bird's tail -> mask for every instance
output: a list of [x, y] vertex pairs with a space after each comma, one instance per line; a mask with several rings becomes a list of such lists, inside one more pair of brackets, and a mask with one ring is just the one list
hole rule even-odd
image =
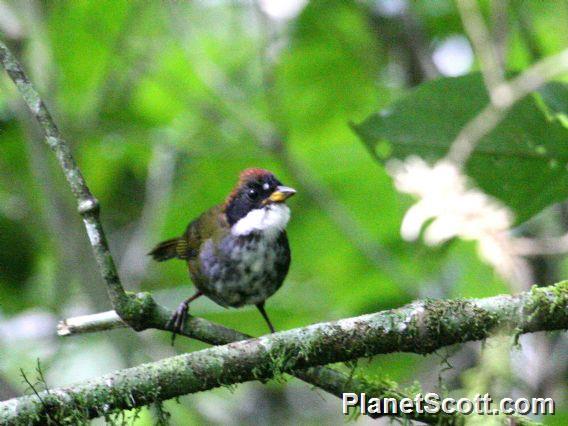
[[152, 255], [153, 259], [159, 262], [165, 261], [174, 258], [178, 257], [178, 246], [180, 242], [181, 238], [178, 237], [166, 240], [160, 243], [149, 252], [148, 255]]

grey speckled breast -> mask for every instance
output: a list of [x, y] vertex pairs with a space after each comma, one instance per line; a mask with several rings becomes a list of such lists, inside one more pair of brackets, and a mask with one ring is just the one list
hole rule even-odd
[[199, 258], [199, 272], [198, 276], [193, 277], [196, 287], [212, 300], [223, 306], [238, 307], [247, 304], [254, 304], [264, 301], [278, 290], [284, 280], [290, 264], [290, 253], [288, 239], [284, 230], [274, 238], [269, 238], [259, 233], [254, 233], [244, 236], [236, 236], [230, 235], [224, 238], [216, 248], [211, 240], [204, 243]]

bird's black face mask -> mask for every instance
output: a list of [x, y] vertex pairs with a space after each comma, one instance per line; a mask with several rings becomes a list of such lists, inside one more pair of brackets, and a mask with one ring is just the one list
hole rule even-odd
[[228, 203], [226, 209], [227, 218], [231, 226], [239, 220], [247, 215], [251, 210], [262, 208], [268, 204], [272, 195], [278, 192], [278, 188], [282, 186], [280, 182], [272, 175], [260, 177], [245, 183], [233, 194]]

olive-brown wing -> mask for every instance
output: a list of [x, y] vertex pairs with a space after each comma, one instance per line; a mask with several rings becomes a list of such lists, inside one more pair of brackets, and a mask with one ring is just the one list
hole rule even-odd
[[198, 257], [201, 246], [204, 242], [210, 239], [217, 241], [230, 231], [230, 227], [226, 219], [222, 205], [218, 205], [205, 212], [189, 224], [184, 234], [178, 243], [177, 249], [178, 253], [178, 257], [189, 260], [192, 260]]

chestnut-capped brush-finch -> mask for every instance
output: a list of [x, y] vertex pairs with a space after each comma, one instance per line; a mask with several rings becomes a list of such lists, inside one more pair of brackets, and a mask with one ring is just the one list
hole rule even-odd
[[161, 242], [149, 254], [158, 262], [175, 258], [185, 260], [188, 264], [190, 276], [197, 290], [194, 294], [181, 303], [170, 320], [174, 330], [173, 339], [181, 329], [187, 316], [189, 303], [203, 295], [224, 307], [240, 307], [244, 305], [256, 305], [272, 333], [274, 328], [264, 309], [264, 302], [279, 289], [287, 275], [291, 258], [289, 245], [285, 229], [290, 218], [290, 210], [284, 202], [297, 191], [284, 185], [270, 172], [264, 169], [252, 168], [242, 172], [236, 185], [224, 202], [211, 208], [190, 223], [182, 236]]

